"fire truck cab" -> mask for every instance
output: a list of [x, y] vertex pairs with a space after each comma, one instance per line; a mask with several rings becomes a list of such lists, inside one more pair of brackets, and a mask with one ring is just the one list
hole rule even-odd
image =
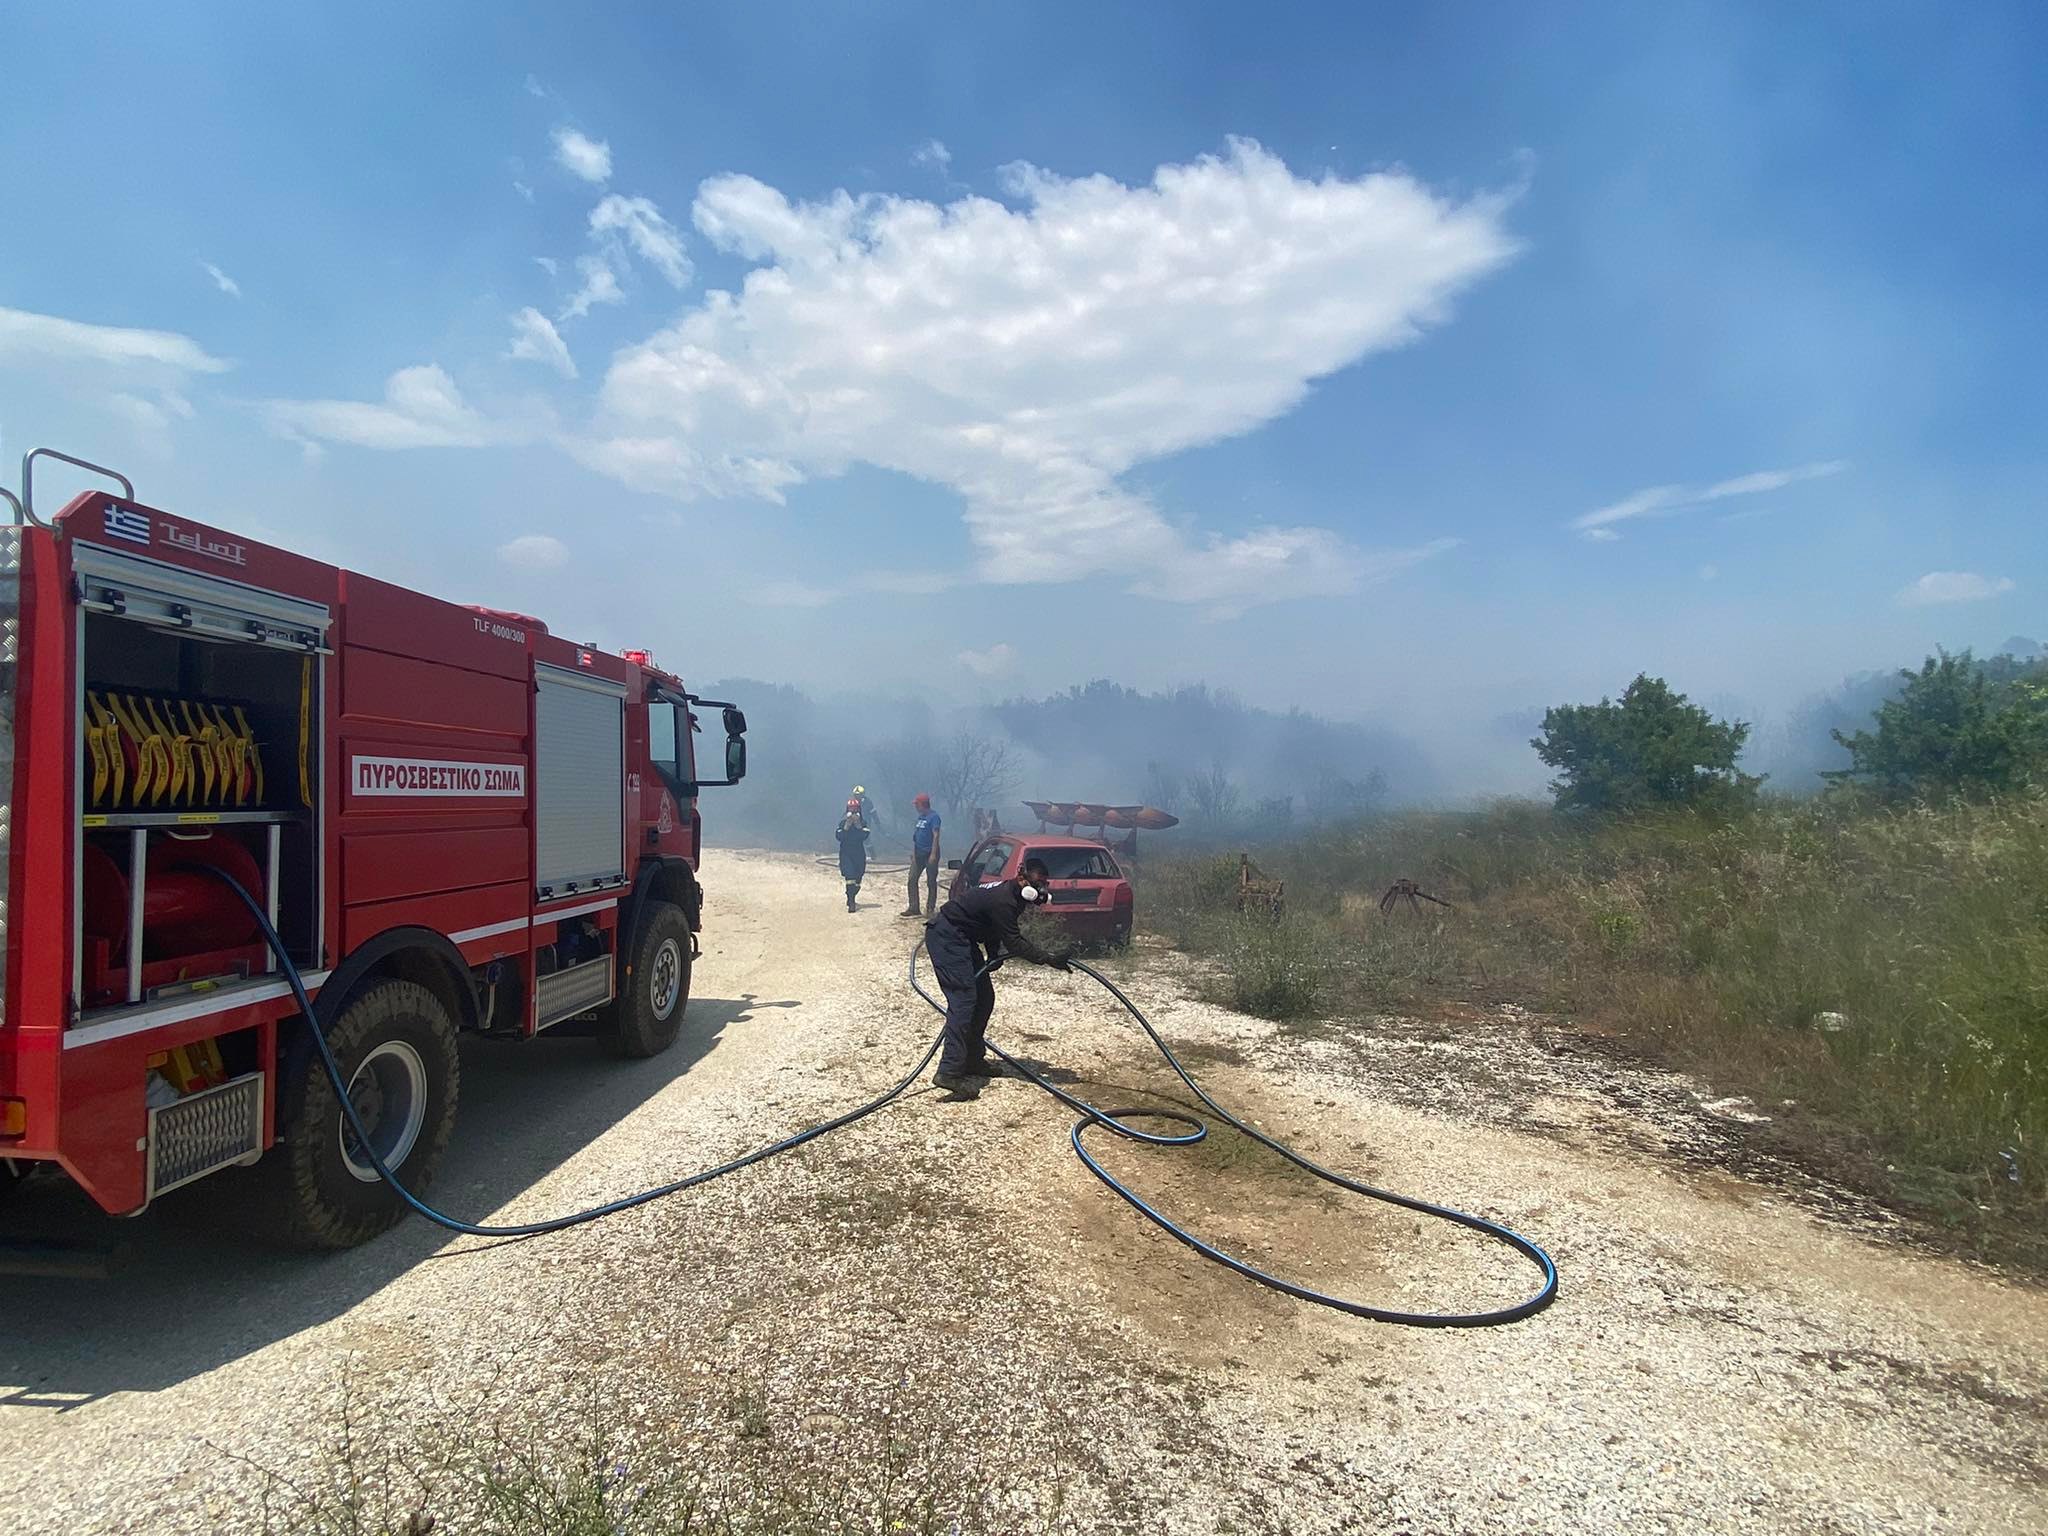
[[[442, 601], [141, 504], [122, 476], [40, 449], [28, 456], [0, 543], [0, 1182], [53, 1163], [110, 1213], [136, 1213], [165, 1192], [241, 1163], [264, 1229], [295, 1246], [346, 1247], [382, 1231], [401, 1211], [344, 1121], [278, 962], [224, 874], [258, 897], [304, 979], [376, 1152], [414, 1191], [425, 1188], [456, 1124], [460, 1032], [517, 1039], [578, 1019], [626, 1057], [665, 1051], [681, 1029], [702, 918], [700, 789], [738, 782], [746, 771], [745, 715], [734, 705], [697, 698], [644, 652], [609, 653], [555, 637], [536, 619]], [[46, 523], [35, 516], [31, 473], [41, 457], [106, 474], [119, 491], [79, 494]], [[700, 779], [693, 745], [703, 715], [714, 708], [725, 739], [719, 775]]]

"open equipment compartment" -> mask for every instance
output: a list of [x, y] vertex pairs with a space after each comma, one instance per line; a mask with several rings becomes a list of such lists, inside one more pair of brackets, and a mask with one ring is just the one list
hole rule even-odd
[[313, 970], [321, 961], [319, 790], [325, 643], [329, 615], [326, 607], [80, 543], [73, 546], [79, 592], [78, 870], [74, 919], [74, 993], [80, 1013], [141, 1006], [234, 984], [276, 969], [252, 916], [208, 868], [229, 873], [263, 901], [295, 961]]

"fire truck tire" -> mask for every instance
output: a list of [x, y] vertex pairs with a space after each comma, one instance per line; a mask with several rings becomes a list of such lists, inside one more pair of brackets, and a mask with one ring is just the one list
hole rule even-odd
[[605, 1016], [602, 1032], [608, 1047], [622, 1057], [649, 1058], [668, 1049], [678, 1037], [689, 995], [691, 972], [691, 935], [687, 919], [679, 906], [654, 900], [645, 908], [624, 994]]
[[[379, 1155], [411, 1192], [426, 1190], [453, 1131], [459, 1088], [456, 1028], [440, 1000], [424, 986], [387, 977], [372, 982], [348, 1002], [328, 1030], [328, 1040]], [[405, 1210], [402, 1203], [356, 1148], [327, 1075], [316, 1061], [283, 1088], [279, 1105], [280, 1142], [253, 1170], [270, 1175], [269, 1230], [291, 1247], [338, 1250], [360, 1244], [391, 1226]]]

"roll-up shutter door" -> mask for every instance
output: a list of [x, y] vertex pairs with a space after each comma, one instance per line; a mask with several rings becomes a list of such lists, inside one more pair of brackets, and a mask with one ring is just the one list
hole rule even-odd
[[536, 665], [536, 798], [537, 884], [542, 897], [623, 881], [623, 731], [624, 689], [601, 679]]

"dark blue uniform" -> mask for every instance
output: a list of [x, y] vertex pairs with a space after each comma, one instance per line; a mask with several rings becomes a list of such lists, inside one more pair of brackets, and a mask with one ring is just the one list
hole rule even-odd
[[985, 1033], [996, 999], [990, 974], [977, 975], [988, 960], [1014, 956], [1034, 963], [1064, 968], [1068, 957], [1045, 950], [1020, 933], [1019, 920], [1027, 906], [1016, 880], [984, 888], [977, 887], [947, 901], [926, 926], [926, 947], [947, 1003], [944, 1037], [938, 1073], [952, 1078], [981, 1074], [986, 1060]]
[[847, 910], [854, 911], [855, 899], [866, 871], [868, 829], [850, 814], [839, 825], [836, 832], [839, 850], [839, 868], [846, 887]]

